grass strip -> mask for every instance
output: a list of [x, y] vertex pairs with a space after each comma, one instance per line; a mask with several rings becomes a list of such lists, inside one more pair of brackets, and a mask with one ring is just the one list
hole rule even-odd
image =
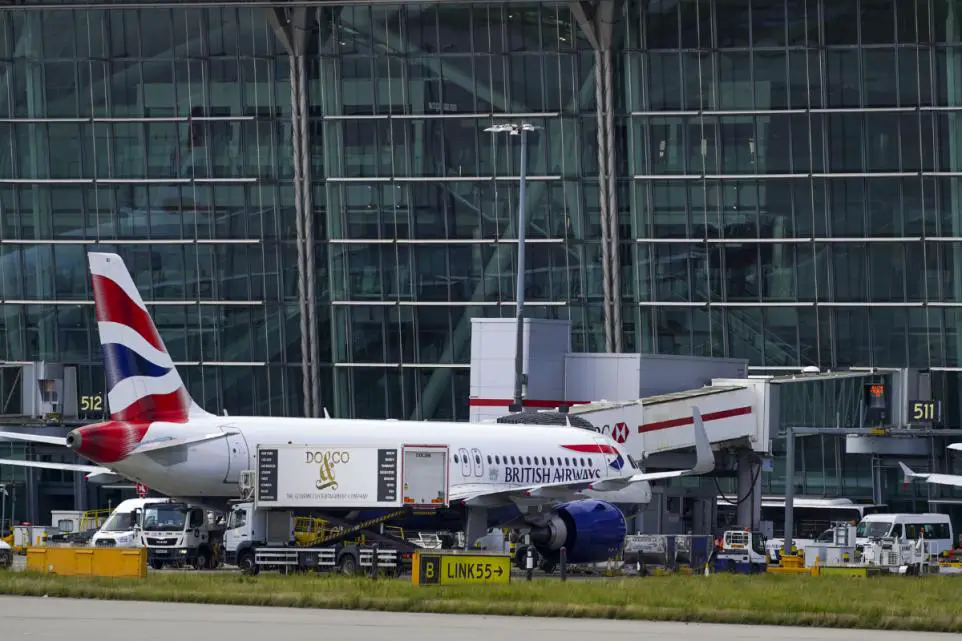
[[205, 603], [209, 604], [500, 615], [593, 618], [806, 626], [962, 633], [962, 579], [952, 576], [915, 578], [892, 576], [870, 578], [757, 575], [677, 576], [596, 580], [573, 580], [563, 584], [554, 578], [529, 582], [518, 580], [503, 586], [476, 586], [416, 587], [403, 580], [378, 580], [319, 575], [286, 576], [267, 574], [251, 577], [230, 573], [151, 573], [146, 580], [76, 577], [0, 571], [0, 593], [11, 595]]

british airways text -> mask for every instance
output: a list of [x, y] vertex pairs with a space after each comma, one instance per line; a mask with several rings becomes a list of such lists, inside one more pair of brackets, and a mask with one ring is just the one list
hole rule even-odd
[[555, 469], [538, 467], [505, 467], [504, 483], [557, 483], [596, 479], [600, 479], [600, 469], [587, 469], [559, 468]]

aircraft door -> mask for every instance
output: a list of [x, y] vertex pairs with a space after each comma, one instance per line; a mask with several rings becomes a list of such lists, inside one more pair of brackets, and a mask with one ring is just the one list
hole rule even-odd
[[[228, 465], [224, 480], [224, 483], [231, 483], [235, 484], [239, 482], [241, 472], [247, 470], [252, 469], [253, 465], [250, 459], [250, 453], [247, 441], [242, 433], [234, 433], [227, 436], [225, 440], [228, 451]], [[233, 428], [230, 426], [221, 426], [222, 431], [226, 431]]]

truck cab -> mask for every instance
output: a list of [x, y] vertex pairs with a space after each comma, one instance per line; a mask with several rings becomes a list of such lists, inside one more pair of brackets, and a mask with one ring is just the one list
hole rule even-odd
[[228, 516], [223, 541], [224, 563], [235, 565], [246, 571], [253, 571], [254, 551], [258, 546], [292, 546], [295, 540], [294, 531], [295, 519], [290, 511], [256, 510], [252, 502], [236, 503]]
[[148, 551], [148, 562], [153, 569], [160, 569], [168, 565], [190, 565], [197, 569], [211, 569], [217, 566], [223, 531], [222, 523], [212, 512], [180, 502], [164, 500], [144, 507], [141, 527], [143, 542]]

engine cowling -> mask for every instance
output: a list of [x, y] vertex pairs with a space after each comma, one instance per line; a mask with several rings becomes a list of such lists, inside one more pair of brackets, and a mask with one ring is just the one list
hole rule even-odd
[[566, 549], [567, 561], [571, 563], [592, 563], [605, 561], [618, 554], [622, 547], [627, 531], [626, 521], [622, 512], [612, 504], [594, 499], [587, 499], [561, 504], [553, 509], [553, 513], [545, 525], [531, 528], [531, 542], [543, 557], [554, 560], [558, 560], [562, 546]]

